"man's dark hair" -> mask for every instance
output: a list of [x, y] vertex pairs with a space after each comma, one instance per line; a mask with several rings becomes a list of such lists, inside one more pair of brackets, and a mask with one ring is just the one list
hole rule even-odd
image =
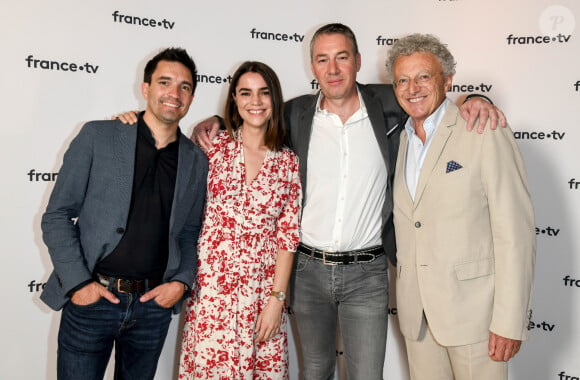
[[185, 49], [179, 48], [168, 48], [161, 51], [145, 65], [143, 82], [151, 84], [152, 76], [156, 69], [159, 62], [162, 61], [177, 62], [183, 64], [190, 71], [192, 78], [192, 95], [195, 91], [197, 83], [197, 73], [195, 64], [193, 60], [186, 51]]
[[348, 38], [352, 45], [354, 54], [355, 56], [359, 53], [358, 46], [355, 35], [351, 29], [347, 26], [343, 24], [339, 23], [330, 23], [332, 24], [327, 24], [319, 28], [314, 34], [311, 40], [310, 45], [310, 53], [311, 61], [313, 58], [313, 48], [315, 40], [322, 34], [339, 34], [343, 35]]

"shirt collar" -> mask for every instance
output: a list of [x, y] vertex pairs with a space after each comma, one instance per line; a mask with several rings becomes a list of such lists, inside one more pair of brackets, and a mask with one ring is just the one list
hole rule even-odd
[[[138, 114], [137, 128], [138, 134], [145, 138], [148, 143], [155, 147], [156, 144], [151, 131], [149, 127], [143, 118], [144, 112], [143, 110], [142, 112]], [[180, 138], [181, 132], [178, 126], [176, 133], [177, 137], [176, 140], [168, 144], [165, 148], [170, 146], [177, 145]]]
[[[357, 91], [357, 95], [359, 99], [360, 108], [349, 118], [349, 122], [351, 119], [355, 120], [359, 120], [367, 116], [368, 116], [365, 104], [359, 89], [358, 83], [356, 87]], [[322, 91], [319, 91], [318, 97], [317, 99], [315, 111], [316, 113], [326, 115], [330, 113], [326, 110], [321, 108], [322, 101], [324, 97]]]
[[[445, 98], [441, 105], [427, 118], [423, 124], [423, 128], [424, 128], [427, 140], [433, 134], [443, 118], [450, 101], [448, 98]], [[412, 120], [410, 116], [405, 124], [405, 128], [410, 139], [415, 133]]]

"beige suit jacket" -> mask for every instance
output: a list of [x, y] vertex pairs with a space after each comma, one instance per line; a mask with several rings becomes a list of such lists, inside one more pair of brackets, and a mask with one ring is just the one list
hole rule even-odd
[[[445, 346], [467, 345], [487, 339], [490, 331], [507, 338], [527, 340], [532, 286], [535, 261], [535, 228], [533, 212], [524, 164], [510, 128], [499, 128], [493, 132], [487, 125], [483, 135], [468, 131], [456, 105], [451, 102], [437, 128], [423, 165], [417, 185], [415, 200], [411, 200], [405, 179], [406, 156], [408, 140], [406, 132], [402, 131], [394, 182], [394, 218], [397, 246], [397, 304], [401, 330], [406, 339], [416, 340], [419, 335], [423, 311], [436, 341]], [[458, 163], [462, 168], [449, 171], [447, 167]]]

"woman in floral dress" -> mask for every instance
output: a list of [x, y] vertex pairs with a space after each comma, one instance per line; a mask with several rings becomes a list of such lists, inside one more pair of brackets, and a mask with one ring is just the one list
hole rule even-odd
[[210, 165], [205, 219], [199, 242], [198, 257], [198, 272], [191, 298], [188, 302], [180, 365], [180, 379], [288, 379], [288, 360], [285, 297], [292, 266], [294, 252], [298, 244], [301, 195], [297, 157], [284, 145], [283, 101], [278, 79], [272, 69], [260, 62], [246, 62], [238, 68], [232, 79], [225, 111], [225, 122], [227, 130], [218, 135], [207, 153]]

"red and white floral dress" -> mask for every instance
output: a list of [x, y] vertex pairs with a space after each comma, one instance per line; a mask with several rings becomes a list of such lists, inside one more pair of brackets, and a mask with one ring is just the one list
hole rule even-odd
[[179, 379], [208, 379], [217, 380], [260, 379], [288, 379], [287, 320], [286, 310], [283, 311], [280, 333], [272, 339], [254, 344], [256, 322], [259, 314], [267, 302], [272, 288], [275, 265], [278, 249], [295, 251], [299, 241], [299, 216], [301, 204], [301, 192], [297, 156], [286, 148], [278, 152], [268, 151], [258, 174], [250, 184], [246, 184], [244, 158], [240, 133], [233, 142], [226, 132], [221, 132], [208, 154], [210, 168], [208, 176], [208, 190], [204, 224], [200, 236], [198, 254], [198, 272], [191, 298], [188, 302], [182, 347]]

